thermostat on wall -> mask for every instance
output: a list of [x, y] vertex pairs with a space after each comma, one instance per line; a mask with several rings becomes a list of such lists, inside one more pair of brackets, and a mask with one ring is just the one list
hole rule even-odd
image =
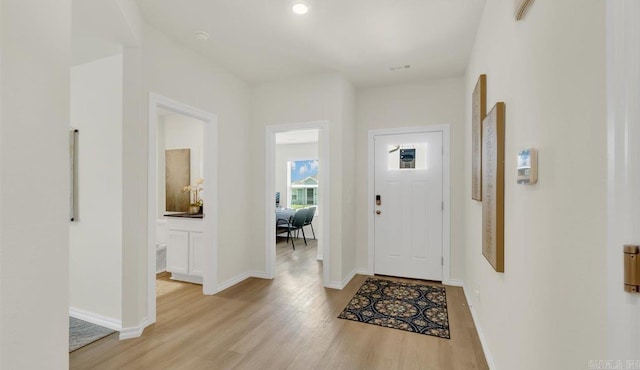
[[517, 170], [517, 183], [531, 185], [537, 183], [537, 150], [533, 148], [529, 148], [523, 150], [518, 153]]

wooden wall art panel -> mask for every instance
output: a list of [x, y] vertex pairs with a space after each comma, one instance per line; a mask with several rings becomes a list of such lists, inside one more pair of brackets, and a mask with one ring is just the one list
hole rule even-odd
[[505, 137], [505, 104], [499, 101], [483, 120], [482, 160], [482, 177], [483, 183], [482, 194], [483, 198], [482, 215], [482, 253], [497, 272], [504, 272], [504, 185]]
[[486, 75], [480, 75], [472, 95], [472, 160], [472, 199], [482, 201], [482, 122], [486, 115]]

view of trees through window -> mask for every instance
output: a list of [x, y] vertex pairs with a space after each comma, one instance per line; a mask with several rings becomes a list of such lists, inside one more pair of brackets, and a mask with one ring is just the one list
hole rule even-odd
[[290, 177], [289, 187], [290, 201], [289, 203], [291, 208], [302, 208], [310, 206], [314, 206], [318, 204], [318, 160], [301, 160], [299, 161], [290, 161], [289, 164]]

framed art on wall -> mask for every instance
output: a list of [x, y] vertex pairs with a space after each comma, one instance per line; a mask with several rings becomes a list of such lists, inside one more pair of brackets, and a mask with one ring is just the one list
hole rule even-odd
[[191, 192], [184, 192], [185, 187], [191, 183], [190, 153], [190, 149], [171, 149], [165, 151], [165, 210], [172, 212], [189, 212]]
[[479, 78], [472, 95], [472, 199], [482, 201], [482, 122], [486, 114], [486, 75], [482, 74]]
[[482, 213], [482, 253], [497, 272], [504, 272], [504, 171], [505, 149], [505, 104], [499, 101], [487, 115], [483, 122], [482, 159], [483, 175], [483, 183], [482, 194], [483, 198]]

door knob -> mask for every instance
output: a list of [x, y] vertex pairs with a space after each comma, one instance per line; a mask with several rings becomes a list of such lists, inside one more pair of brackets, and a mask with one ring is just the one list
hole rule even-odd
[[380, 210], [376, 210], [376, 214], [379, 214], [377, 215], [381, 214], [381, 211]]

